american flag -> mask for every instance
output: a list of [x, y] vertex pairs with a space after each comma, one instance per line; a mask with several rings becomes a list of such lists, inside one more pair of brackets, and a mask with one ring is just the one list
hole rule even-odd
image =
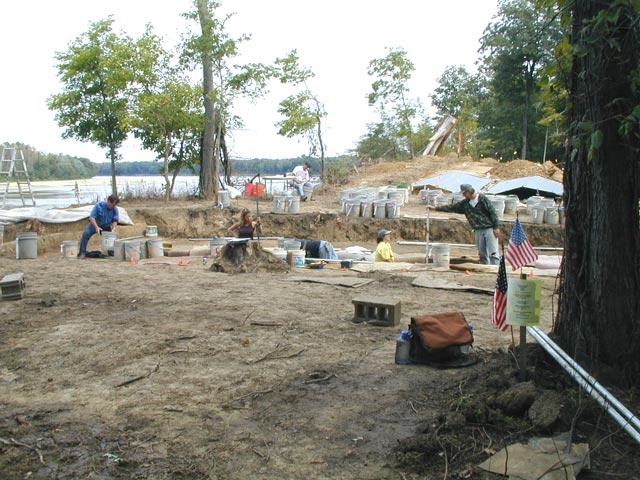
[[526, 265], [531, 262], [535, 261], [538, 257], [531, 244], [528, 240], [520, 223], [517, 217], [514, 226], [512, 230], [506, 254], [506, 258], [513, 270]]
[[498, 327], [501, 331], [505, 331], [508, 326], [506, 322], [507, 293], [508, 285], [504, 255], [500, 261], [493, 301], [492, 319], [492, 323]]

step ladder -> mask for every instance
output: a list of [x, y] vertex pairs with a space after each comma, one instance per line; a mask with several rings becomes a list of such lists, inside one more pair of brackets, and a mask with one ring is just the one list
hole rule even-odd
[[18, 191], [23, 206], [27, 206], [27, 201], [30, 200], [32, 207], [36, 205], [28, 173], [27, 166], [22, 150], [12, 147], [2, 146], [2, 154], [0, 158], [0, 186], [4, 181], [2, 208], [6, 208], [6, 204], [10, 187], [12, 182], [17, 183]]

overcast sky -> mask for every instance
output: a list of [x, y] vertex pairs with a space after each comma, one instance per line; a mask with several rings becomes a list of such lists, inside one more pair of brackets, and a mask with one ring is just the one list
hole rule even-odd
[[[367, 123], [375, 120], [375, 113], [365, 100], [371, 81], [366, 72], [369, 60], [385, 55], [385, 47], [404, 47], [416, 68], [411, 85], [413, 97], [420, 97], [429, 110], [429, 96], [446, 65], [463, 64], [473, 69], [481, 34], [496, 11], [496, 0], [397, 0], [393, 2], [378, 0], [329, 0], [319, 1], [297, 0], [225, 0], [223, 10], [237, 13], [228, 26], [233, 34], [250, 33], [253, 39], [244, 44], [240, 60], [269, 62], [293, 49], [297, 49], [302, 63], [312, 68], [317, 75], [310, 85], [324, 103], [328, 114], [326, 122], [326, 141], [329, 155], [342, 154], [353, 148], [358, 138], [365, 132]], [[2, 69], [0, 76], [0, 141], [18, 141], [30, 144], [41, 151], [85, 156], [96, 162], [105, 161], [105, 152], [95, 145], [61, 138], [61, 131], [46, 105], [46, 99], [61, 88], [56, 76], [54, 53], [66, 48], [70, 41], [88, 28], [90, 22], [113, 14], [117, 28], [137, 37], [149, 22], [165, 40], [167, 46], [175, 45], [189, 24], [179, 15], [190, 8], [191, 0], [108, 0], [12, 1], [4, 0], [0, 2]], [[308, 153], [305, 142], [279, 137], [274, 126], [278, 118], [277, 104], [289, 92], [276, 84], [267, 96], [254, 104], [244, 102], [237, 105], [236, 112], [244, 119], [244, 129], [232, 133], [232, 157], [284, 158]], [[141, 149], [136, 140], [128, 140], [120, 151], [124, 160], [152, 160], [154, 155]]]

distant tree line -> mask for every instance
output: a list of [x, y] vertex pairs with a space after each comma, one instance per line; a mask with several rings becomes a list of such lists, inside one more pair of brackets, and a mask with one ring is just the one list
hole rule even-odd
[[[9, 147], [15, 146], [22, 151], [26, 161], [31, 180], [70, 180], [90, 178], [97, 176], [110, 176], [112, 172], [110, 162], [94, 163], [88, 159], [64, 154], [44, 153], [29, 145], [18, 142], [12, 143], [6, 142], [1, 145]], [[296, 158], [278, 159], [259, 158], [233, 161], [231, 175], [253, 176], [257, 174], [266, 175], [275, 175], [291, 172], [295, 166], [308, 162], [311, 166], [311, 175], [319, 175], [322, 167], [320, 158], [308, 156], [301, 156]], [[163, 163], [156, 161], [127, 161], [117, 163], [116, 172], [117, 176], [131, 176], [162, 175]], [[357, 158], [353, 156], [325, 157], [326, 168], [329, 174], [335, 176], [337, 171], [341, 171], [357, 163]], [[199, 175], [199, 165], [183, 166], [177, 174], [184, 175]]]
[[16, 147], [22, 151], [27, 164], [30, 180], [61, 180], [91, 178], [97, 174], [99, 166], [88, 159], [64, 154], [57, 154], [40, 152], [33, 147], [19, 142], [13, 143], [6, 142], [1, 145], [8, 147]]

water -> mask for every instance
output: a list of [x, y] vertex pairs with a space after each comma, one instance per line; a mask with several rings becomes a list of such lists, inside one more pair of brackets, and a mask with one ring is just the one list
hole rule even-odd
[[[47, 181], [35, 181], [31, 183], [37, 207], [58, 208], [64, 208], [80, 204], [90, 204], [103, 199], [111, 193], [111, 176], [97, 176], [90, 179]], [[160, 197], [164, 191], [165, 179], [160, 175], [153, 176], [116, 176], [118, 191], [121, 196], [146, 197]], [[180, 175], [176, 179], [172, 196], [193, 195], [197, 193], [199, 176]], [[7, 202], [7, 207], [21, 207], [22, 203], [18, 194], [16, 184], [12, 182]], [[243, 191], [247, 176], [231, 176], [231, 185]], [[273, 183], [273, 193], [282, 189], [281, 185]], [[76, 183], [78, 191], [76, 196]], [[27, 201], [27, 207], [31, 203]]]

